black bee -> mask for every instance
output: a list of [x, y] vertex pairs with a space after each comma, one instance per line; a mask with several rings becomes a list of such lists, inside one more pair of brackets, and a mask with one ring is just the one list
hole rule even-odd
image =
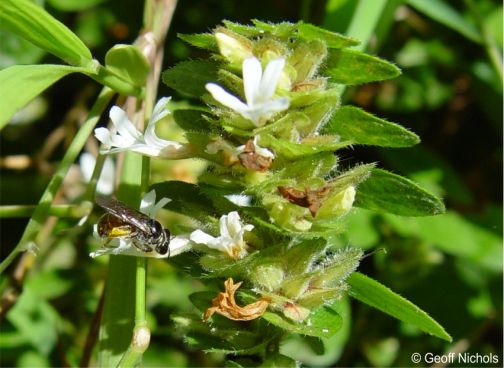
[[144, 252], [151, 252], [154, 250], [161, 255], [169, 254], [170, 232], [168, 229], [164, 229], [158, 221], [140, 212], [129, 207], [125, 204], [113, 198], [97, 196], [95, 200], [97, 204], [108, 212], [99, 218], [97, 225], [97, 232], [100, 237], [110, 240], [116, 238], [129, 238], [137, 248]]

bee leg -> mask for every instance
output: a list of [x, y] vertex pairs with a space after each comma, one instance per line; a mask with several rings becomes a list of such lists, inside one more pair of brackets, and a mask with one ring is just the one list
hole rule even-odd
[[143, 252], [150, 253], [148, 252], [152, 252], [153, 249], [149, 246], [145, 244], [134, 239], [133, 241], [132, 241], [135, 247], [136, 247]]

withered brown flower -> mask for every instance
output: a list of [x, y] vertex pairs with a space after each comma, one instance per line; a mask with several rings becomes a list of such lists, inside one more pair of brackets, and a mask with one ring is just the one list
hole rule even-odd
[[225, 288], [225, 292], [220, 292], [212, 301], [212, 307], [207, 309], [204, 315], [204, 321], [206, 321], [215, 313], [221, 314], [229, 319], [237, 321], [246, 321], [255, 319], [259, 317], [264, 313], [268, 306], [270, 301], [269, 298], [264, 297], [255, 302], [242, 307], [236, 304], [235, 297], [234, 295], [237, 289], [241, 286], [242, 282], [234, 283], [233, 279], [229, 278], [224, 282]]
[[256, 148], [253, 140], [249, 139], [245, 144], [243, 152], [239, 153], [238, 157], [242, 165], [247, 168], [256, 171], [263, 172], [267, 170], [271, 166], [272, 162], [272, 157], [264, 156], [256, 152]]
[[315, 217], [323, 201], [328, 195], [330, 192], [330, 187], [326, 186], [322, 187], [323, 188], [313, 190], [306, 187], [304, 191], [296, 189], [292, 187], [279, 186], [278, 189], [282, 196], [290, 202], [299, 206], [308, 208], [312, 216]]

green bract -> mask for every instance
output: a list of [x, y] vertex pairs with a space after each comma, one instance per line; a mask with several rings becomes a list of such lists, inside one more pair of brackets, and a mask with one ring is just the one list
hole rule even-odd
[[[244, 283], [235, 295], [238, 305], [249, 305], [259, 299], [268, 301], [268, 310], [245, 331], [238, 322], [231, 322], [218, 315], [212, 317], [213, 323], [219, 327], [219, 338], [225, 340], [226, 331], [244, 332], [236, 342], [225, 341], [217, 351], [252, 352], [263, 348], [260, 342], [261, 331], [269, 324], [275, 326], [268, 335], [270, 339], [282, 331], [317, 337], [330, 337], [341, 327], [341, 318], [332, 307], [348, 289], [347, 278], [356, 270], [363, 255], [360, 249], [340, 247], [335, 239], [345, 229], [344, 219], [355, 203], [359, 207], [401, 215], [422, 216], [441, 213], [445, 210], [441, 201], [406, 178], [375, 168], [375, 164], [361, 164], [347, 169], [338, 163], [337, 152], [351, 145], [371, 145], [385, 147], [407, 147], [419, 143], [419, 136], [398, 125], [381, 119], [352, 106], [340, 106], [340, 85], [351, 85], [393, 78], [401, 73], [396, 66], [382, 59], [351, 49], [358, 41], [302, 22], [273, 24], [257, 21], [251, 26], [226, 21], [211, 33], [179, 36], [183, 41], [212, 53], [208, 60], [185, 61], [164, 72], [163, 81], [182, 95], [201, 98], [208, 108], [175, 111], [174, 118], [198, 156], [210, 162], [207, 171], [200, 175], [198, 185], [172, 181], [153, 185], [158, 195], [172, 198], [166, 208], [186, 215], [201, 223], [209, 239], [224, 239], [222, 216], [235, 210], [243, 222], [254, 226], [242, 235], [247, 247], [238, 258], [200, 245], [194, 248], [205, 253], [179, 256], [183, 263], [198, 262], [200, 269], [193, 269], [191, 273], [206, 281], [233, 278]], [[365, 282], [356, 276], [352, 279], [352, 296], [441, 338], [450, 339], [446, 332], [422, 311], [412, 315], [410, 303], [374, 281]], [[188, 331], [190, 343], [210, 351], [216, 351], [210, 342], [217, 335], [195, 318], [188, 315], [175, 317], [176, 322]], [[206, 292], [193, 295], [192, 302], [202, 311], [219, 302]], [[365, 289], [374, 286], [372, 297], [365, 297]]]

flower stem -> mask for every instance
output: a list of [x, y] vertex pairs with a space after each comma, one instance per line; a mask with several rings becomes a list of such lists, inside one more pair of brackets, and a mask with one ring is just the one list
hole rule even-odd
[[40, 230], [49, 215], [53, 200], [66, 174], [82, 149], [86, 141], [93, 130], [108, 103], [115, 93], [115, 92], [105, 86], [92, 107], [86, 120], [73, 139], [57, 169], [50, 181], [32, 215], [18, 244], [0, 265], [0, 274], [4, 271], [16, 257], [19, 253], [25, 251], [30, 242], [40, 243], [41, 239], [37, 239]]

